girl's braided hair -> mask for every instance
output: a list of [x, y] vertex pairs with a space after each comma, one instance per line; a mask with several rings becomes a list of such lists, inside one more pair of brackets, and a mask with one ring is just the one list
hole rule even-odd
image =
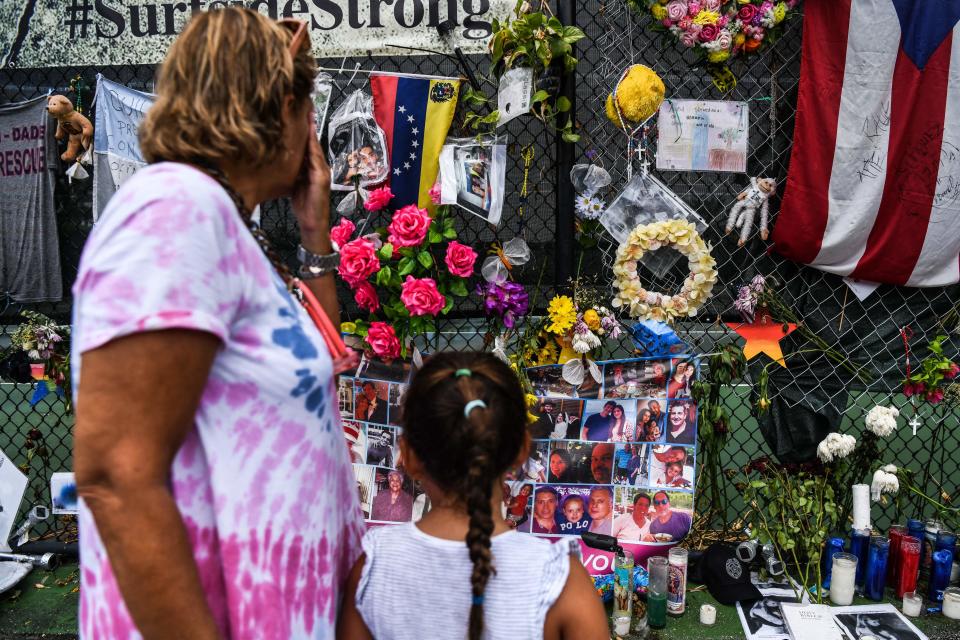
[[489, 578], [495, 572], [491, 550], [491, 537], [494, 527], [491, 503], [493, 483], [516, 462], [524, 441], [527, 411], [523, 390], [515, 374], [505, 363], [490, 354], [465, 352], [441, 352], [431, 357], [415, 376], [404, 398], [402, 419], [403, 433], [409, 446], [421, 461], [427, 474], [444, 490], [464, 501], [469, 515], [469, 528], [466, 541], [473, 567], [471, 579], [473, 598], [469, 622], [469, 640], [479, 640], [483, 630], [483, 597]]

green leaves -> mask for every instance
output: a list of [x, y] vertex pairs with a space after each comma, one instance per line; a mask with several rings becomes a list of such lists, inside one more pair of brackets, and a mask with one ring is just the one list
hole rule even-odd
[[424, 250], [425, 251], [420, 251], [417, 255], [417, 261], [426, 269], [430, 269], [434, 265], [434, 261], [433, 257], [429, 252]]
[[393, 258], [394, 246], [390, 243], [384, 243], [378, 252], [379, 257], [384, 260], [389, 260]]
[[398, 266], [399, 272], [399, 276], [403, 278], [408, 275], [412, 274], [416, 267], [416, 262], [413, 258], [409, 257], [403, 257], [399, 262]]
[[469, 294], [466, 285], [465, 280], [461, 278], [454, 278], [450, 286], [450, 293], [456, 296], [461, 297], [465, 297]]

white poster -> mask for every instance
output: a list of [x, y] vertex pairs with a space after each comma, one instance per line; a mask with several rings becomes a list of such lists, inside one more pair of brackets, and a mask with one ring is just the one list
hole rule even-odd
[[749, 108], [746, 102], [682, 100], [667, 99], [660, 106], [658, 121], [658, 131], [657, 168], [663, 170], [745, 172], [748, 146]]
[[98, 74], [95, 102], [94, 167], [93, 209], [94, 221], [98, 219], [109, 199], [129, 177], [147, 164], [139, 149], [138, 128], [147, 111], [153, 104], [154, 96], [105, 79]]
[[52, 474], [50, 483], [51, 491], [52, 514], [59, 515], [67, 514], [74, 515], [78, 513], [78, 496], [76, 482], [74, 473], [70, 472], [58, 472]]
[[8, 540], [15, 524], [15, 520], [27, 485], [27, 478], [4, 453], [0, 450], [0, 550], [8, 549]]
[[515, 0], [35, 0], [1, 0], [0, 5], [0, 61], [21, 68], [84, 65], [156, 64], [162, 61], [169, 46], [193, 13], [231, 6], [244, 6], [275, 18], [291, 18], [309, 22], [314, 55], [321, 58], [374, 55], [428, 55], [430, 50], [450, 51], [449, 47], [440, 37], [436, 26], [448, 20], [453, 24], [449, 42], [467, 53], [485, 53], [494, 18], [504, 19], [515, 7]]

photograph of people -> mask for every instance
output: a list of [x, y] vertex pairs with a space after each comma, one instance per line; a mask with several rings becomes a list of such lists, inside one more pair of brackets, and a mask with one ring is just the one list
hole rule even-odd
[[575, 391], [574, 387], [565, 381], [562, 376], [562, 368], [558, 365], [543, 366], [534, 367], [527, 369], [527, 374], [533, 388], [534, 395], [543, 397], [562, 398], [567, 398], [575, 396]]
[[521, 485], [518, 491], [515, 495], [511, 495], [511, 487], [506, 483], [504, 483], [504, 492], [506, 507], [506, 512], [505, 519], [515, 528], [526, 522], [529, 516], [528, 503], [533, 490], [533, 485], [528, 483]]
[[670, 379], [667, 385], [667, 395], [669, 399], [680, 398], [687, 398], [691, 396], [691, 385], [695, 372], [695, 365], [691, 362], [685, 359], [673, 359], [673, 371]]
[[671, 443], [693, 445], [696, 441], [696, 405], [690, 400], [680, 400], [670, 402], [668, 412], [668, 426], [666, 436], [666, 440]]
[[657, 491], [653, 496], [653, 506], [655, 514], [650, 525], [650, 532], [657, 542], [681, 541], [689, 532], [692, 522], [692, 516], [687, 512], [671, 509], [671, 498], [666, 491]]
[[558, 496], [555, 490], [550, 487], [540, 487], [535, 491], [531, 532], [545, 534], [559, 534], [559, 527], [556, 519], [556, 515], [558, 504]]
[[595, 487], [590, 490], [588, 505], [588, 511], [591, 521], [589, 528], [590, 532], [610, 535], [612, 530], [612, 505], [613, 499], [611, 487]]
[[355, 418], [360, 421], [387, 424], [388, 414], [388, 399], [389, 387], [388, 383], [366, 380], [357, 382], [355, 401]]
[[[633, 410], [629, 414], [624, 403], [619, 403], [614, 406], [611, 414], [612, 418], [610, 440], [614, 442], [629, 442], [634, 440], [634, 435]], [[631, 403], [631, 409], [633, 408], [632, 401], [626, 401]]]
[[666, 382], [667, 364], [663, 361], [653, 361], [644, 372], [645, 374], [645, 381], [652, 385], [660, 387], [664, 386]]
[[400, 424], [400, 414], [403, 395], [405, 393], [407, 385], [399, 384], [390, 384], [389, 389], [388, 401], [389, 407], [389, 424], [399, 426]]
[[354, 416], [354, 379], [344, 376], [340, 376], [338, 383], [338, 405], [341, 416]]
[[563, 499], [560, 506], [561, 515], [559, 527], [562, 534], [571, 535], [578, 535], [588, 530], [590, 523], [590, 518], [585, 515], [585, 501], [583, 496], [574, 493], [566, 495]]
[[381, 487], [373, 500], [373, 505], [371, 511], [371, 520], [406, 522], [412, 520], [413, 498], [409, 492], [403, 490], [403, 476], [399, 471], [391, 470], [387, 474], [387, 485], [385, 489]]
[[598, 443], [593, 446], [590, 457], [590, 467], [591, 475], [589, 481], [601, 484], [608, 484], [612, 482], [612, 473], [614, 452], [615, 446], [611, 443]]
[[364, 519], [369, 519], [372, 505], [373, 495], [373, 485], [375, 474], [375, 468], [362, 465], [354, 464], [353, 469], [357, 485], [358, 494]]
[[549, 398], [547, 399], [541, 399], [537, 411], [538, 416], [537, 421], [529, 426], [530, 436], [534, 439], [542, 439], [549, 438], [553, 432], [556, 425], [557, 402]]
[[[384, 164], [376, 150], [378, 144], [374, 142], [371, 133], [362, 129], [354, 129], [351, 122], [338, 129], [331, 140], [330, 147], [333, 153], [331, 168], [334, 183], [344, 186], [353, 186], [356, 180], [366, 183], [373, 180], [382, 179], [385, 173]], [[356, 131], [360, 131], [360, 139], [354, 143], [352, 137]], [[351, 143], [355, 144], [355, 148], [350, 148]]]
[[366, 435], [362, 424], [354, 421], [344, 420], [343, 425], [344, 434], [347, 441], [351, 456], [351, 463], [362, 464], [366, 461]]
[[556, 448], [551, 451], [549, 459], [549, 475], [548, 480], [551, 482], [562, 483], [577, 482], [576, 471], [573, 466], [569, 452], [563, 448]]
[[394, 428], [386, 427], [369, 426], [367, 430], [367, 438], [368, 442], [367, 453], [367, 464], [388, 467], [396, 467], [396, 431]]
[[664, 430], [666, 423], [666, 415], [663, 410], [663, 404], [657, 400], [651, 400], [646, 403], [647, 408], [649, 408], [651, 412], [650, 420], [654, 422], [662, 432]]
[[693, 485], [694, 461], [692, 449], [680, 446], [661, 445], [654, 448], [650, 476], [654, 485], [682, 489], [691, 489]]
[[752, 637], [760, 638], [773, 637], [792, 637], [783, 619], [780, 606], [781, 602], [797, 602], [796, 596], [785, 595], [781, 596], [774, 595], [765, 597], [752, 603], [744, 603], [739, 607], [746, 621], [746, 625]]
[[617, 403], [611, 400], [606, 401], [586, 401], [584, 412], [587, 417], [583, 423], [579, 439], [581, 440], [606, 442], [610, 440], [611, 432], [614, 420], [613, 415], [613, 410]]
[[654, 540], [649, 532], [650, 526], [649, 513], [652, 500], [648, 494], [640, 492], [633, 497], [633, 509], [617, 517], [614, 522], [612, 535], [621, 540], [637, 541]]
[[627, 466], [632, 455], [632, 444], [617, 444], [615, 450], [613, 472], [613, 483], [618, 484], [627, 484]]
[[646, 446], [637, 444], [627, 446], [632, 448], [632, 454], [627, 463], [627, 479], [626, 484], [634, 486], [642, 486], [647, 484], [647, 467]]
[[[530, 480], [534, 482], [547, 482], [547, 467], [543, 463], [544, 454], [542, 450], [538, 448], [530, 450], [530, 455], [524, 463], [522, 468], [524, 480]], [[543, 443], [545, 450], [547, 442]]]
[[835, 619], [852, 637], [859, 638], [871, 637], [880, 640], [919, 640], [922, 636], [918, 635], [895, 611], [868, 611], [863, 613], [837, 613]]

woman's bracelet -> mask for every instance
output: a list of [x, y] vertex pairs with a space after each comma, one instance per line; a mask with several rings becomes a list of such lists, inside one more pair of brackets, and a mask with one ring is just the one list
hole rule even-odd
[[298, 245], [297, 254], [297, 258], [302, 263], [298, 270], [298, 274], [301, 279], [308, 279], [317, 278], [334, 272], [338, 267], [340, 263], [340, 255], [337, 251], [326, 255], [315, 254], [309, 251], [301, 245]]

